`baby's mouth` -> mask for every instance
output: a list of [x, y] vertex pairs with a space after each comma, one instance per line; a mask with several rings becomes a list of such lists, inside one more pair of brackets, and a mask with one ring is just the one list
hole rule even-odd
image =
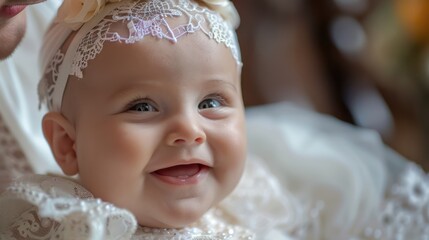
[[209, 167], [201, 164], [188, 164], [184, 165], [178, 165], [166, 168], [160, 169], [151, 173], [165, 182], [172, 184], [180, 184], [178, 185], [197, 183], [200, 175], [208, 171]]
[[193, 176], [199, 172], [203, 166], [204, 165], [198, 164], [191, 164], [187, 165], [179, 165], [171, 167], [158, 170], [153, 173], [164, 176], [168, 176], [177, 178], [181, 179], [185, 179]]

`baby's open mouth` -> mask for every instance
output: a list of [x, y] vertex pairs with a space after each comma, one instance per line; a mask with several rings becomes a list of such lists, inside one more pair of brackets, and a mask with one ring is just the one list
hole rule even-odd
[[204, 166], [200, 164], [191, 164], [187, 165], [179, 165], [167, 168], [162, 169], [155, 171], [155, 173], [163, 176], [167, 176], [179, 178], [184, 179], [191, 177], [199, 173]]
[[173, 184], [188, 184], [197, 182], [199, 176], [203, 173], [208, 171], [209, 167], [201, 164], [188, 164], [184, 165], [178, 165], [166, 168], [160, 169], [156, 171], [152, 172], [152, 174], [164, 181]]

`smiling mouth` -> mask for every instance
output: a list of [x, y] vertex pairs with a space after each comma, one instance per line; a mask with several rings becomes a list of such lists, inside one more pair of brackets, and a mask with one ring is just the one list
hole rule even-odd
[[184, 165], [178, 165], [158, 170], [151, 173], [153, 175], [164, 182], [171, 184], [177, 185], [194, 184], [198, 183], [202, 176], [209, 171], [209, 167], [201, 164], [188, 164]]

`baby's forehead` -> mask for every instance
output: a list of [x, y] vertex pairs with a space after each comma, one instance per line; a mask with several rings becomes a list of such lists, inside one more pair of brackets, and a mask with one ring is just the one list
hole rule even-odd
[[102, 51], [98, 54], [96, 58], [88, 62], [88, 66], [83, 73], [83, 81], [77, 82], [98, 81], [101, 85], [108, 77], [117, 80], [126, 78], [158, 80], [173, 79], [187, 73], [193, 73], [188, 76], [201, 79], [226, 78], [235, 78], [238, 74], [239, 69], [235, 60], [232, 56], [229, 49], [223, 45], [210, 40], [204, 35], [200, 33], [183, 36], [177, 43], [174, 43], [154, 38], [148, 38], [132, 44], [126, 44], [117, 42], [105, 43]]
[[[206, 93], [232, 92], [236, 94], [240, 92], [240, 75], [237, 65], [228, 48], [208, 39], [204, 34], [192, 34], [183, 37], [179, 42], [173, 43], [153, 38], [148, 38], [133, 44], [127, 44], [115, 42], [105, 44], [103, 50], [89, 64], [83, 73], [83, 79], [72, 78], [67, 88], [75, 90], [67, 94], [69, 100], [78, 98], [82, 100], [88, 99], [92, 102], [106, 102], [121, 103], [139, 96], [154, 98], [161, 101], [161, 96], [172, 96], [176, 93], [184, 94], [185, 98], [192, 96], [202, 96]], [[78, 104], [71, 100], [72, 104]], [[90, 96], [86, 98], [81, 96]]]

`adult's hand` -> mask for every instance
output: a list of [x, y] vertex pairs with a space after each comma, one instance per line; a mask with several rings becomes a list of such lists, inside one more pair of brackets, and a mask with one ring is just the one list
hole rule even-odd
[[44, 1], [45, 0], [0, 0], [0, 60], [4, 59], [10, 55], [21, 41], [25, 33], [26, 27], [26, 18], [24, 9], [28, 5]]

